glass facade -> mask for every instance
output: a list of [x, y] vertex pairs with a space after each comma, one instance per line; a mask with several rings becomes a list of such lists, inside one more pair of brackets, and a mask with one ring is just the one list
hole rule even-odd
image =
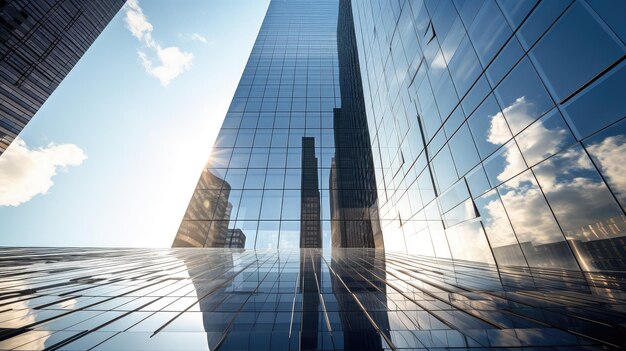
[[477, 261], [490, 264], [593, 271], [626, 270], [626, 187], [623, 182], [626, 160], [626, 95], [624, 25], [612, 14], [624, 9], [622, 2], [580, 1], [366, 1], [272, 1], [215, 146], [180, 227], [174, 246], [223, 247], [227, 231], [240, 230], [247, 238], [245, 248], [344, 247], [373, 247], [425, 256]]
[[82, 56], [109, 22], [124, 4], [126, 0], [99, 0], [91, 1], [69, 0], [42, 0], [38, 1], [20, 0], [0, 1], [0, 156], [15, 138]]
[[382, 247], [383, 241], [378, 216], [377, 195], [372, 155], [359, 70], [354, 27], [350, 2], [297, 0], [293, 1], [273, 1], [270, 5], [210, 157], [197, 185], [173, 245], [177, 247], [229, 247], [225, 239], [229, 231], [241, 231], [246, 237], [245, 248], [316, 248], [332, 246], [341, 247]]
[[0, 286], [0, 349], [5, 350], [241, 350], [406, 350], [607, 350], [624, 346], [624, 302], [626, 297], [623, 274], [598, 274], [548, 269], [530, 270], [523, 268], [496, 269], [494, 265], [421, 257], [372, 249], [294, 250], [188, 249], [124, 249], [0, 248], [1, 277]]
[[623, 15], [626, 5], [621, 1], [534, 1], [487, 0], [483, 1], [369, 1], [352, 2], [365, 104], [375, 164], [380, 219], [386, 250], [440, 258], [477, 261], [502, 267], [512, 266], [598, 271], [626, 269], [625, 171], [626, 157], [626, 51]]

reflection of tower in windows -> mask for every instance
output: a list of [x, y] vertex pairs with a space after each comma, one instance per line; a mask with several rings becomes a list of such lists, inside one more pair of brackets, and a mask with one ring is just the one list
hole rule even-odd
[[321, 248], [321, 214], [320, 193], [318, 183], [318, 173], [317, 158], [315, 155], [315, 139], [312, 137], [302, 137], [302, 155], [301, 178], [301, 213], [300, 248]]
[[245, 244], [245, 234], [239, 229], [234, 229], [230, 233], [228, 226], [233, 205], [228, 201], [232, 187], [228, 182], [209, 171], [205, 170], [193, 195], [173, 244], [173, 247], [242, 247], [241, 243]]
[[[221, 286], [219, 291], [225, 291], [236, 289], [235, 279], [239, 270], [236, 263], [239, 256], [236, 251], [226, 250], [217, 252], [202, 250], [194, 250], [194, 254], [189, 254], [189, 251], [180, 255], [186, 266], [198, 299], [197, 305], [201, 314], [203, 327], [206, 333], [207, 345], [211, 351], [219, 346], [224, 332], [228, 329], [229, 319], [233, 317], [236, 312], [232, 311], [225, 312], [217, 307], [223, 305], [228, 296], [227, 294], [213, 293], [217, 284]], [[253, 290], [243, 288], [238, 290], [239, 296], [255, 293]]]
[[334, 109], [333, 123], [335, 146], [335, 157], [331, 166], [330, 189], [332, 222], [331, 227], [331, 239], [333, 247], [356, 247], [383, 248], [383, 243], [378, 214], [377, 194], [373, 160], [362, 88], [352, 13], [350, 1], [339, 2], [339, 12], [337, 30], [337, 38], [341, 100], [341, 108]]
[[305, 350], [314, 350], [318, 349], [318, 342], [319, 324], [321, 320], [320, 301], [320, 293], [319, 289], [321, 285], [321, 258], [320, 253], [315, 250], [308, 249], [300, 251], [300, 277], [299, 286], [302, 297], [302, 306], [300, 338], [300, 349]]
[[245, 235], [241, 229], [236, 228], [234, 229], [229, 229], [228, 228], [226, 241], [224, 246], [230, 248], [245, 248], [246, 239]]
[[[346, 350], [383, 350], [383, 339], [390, 339], [389, 331], [390, 327], [389, 318], [386, 311], [380, 308], [378, 304], [387, 305], [386, 286], [384, 282], [386, 278], [385, 267], [385, 255], [383, 250], [367, 250], [351, 251], [349, 256], [345, 250], [333, 250], [331, 265], [331, 282], [332, 290], [338, 305], [339, 317], [343, 334], [343, 345], [334, 345], [338, 348]], [[347, 271], [346, 267], [351, 267], [359, 272]]]

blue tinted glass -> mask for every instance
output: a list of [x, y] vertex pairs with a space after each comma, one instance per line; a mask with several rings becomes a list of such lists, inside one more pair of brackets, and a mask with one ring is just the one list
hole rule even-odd
[[539, 77], [528, 59], [524, 59], [517, 65], [495, 90], [496, 95], [501, 105], [505, 117], [513, 133], [516, 134], [554, 106], [554, 103], [542, 83]]
[[444, 125], [444, 129], [447, 135], [452, 135], [459, 127], [463, 122], [465, 120], [465, 116], [461, 107], [462, 106], [457, 106], [457, 107], [453, 112], [445, 123]]
[[517, 39], [514, 36], [504, 47], [500, 53], [496, 57], [496, 58], [488, 68], [486, 74], [490, 82], [494, 86], [496, 86], [518, 61], [524, 54], [523, 50]]
[[446, 71], [442, 77], [438, 85], [435, 89], [435, 94], [438, 108], [442, 119], [445, 120], [450, 114], [459, 101], [454, 89], [450, 76]]
[[454, 0], [454, 2], [461, 18], [464, 23], [465, 27], [469, 27], [472, 23], [474, 19], [481, 7], [482, 2], [478, 1], [466, 0]]
[[527, 50], [536, 42], [539, 38], [554, 22], [558, 17], [574, 0], [552, 0], [550, 1], [541, 1], [526, 21], [521, 27], [517, 33], [521, 42]]
[[472, 46], [468, 38], [466, 36], [459, 46], [457, 51], [449, 65], [449, 70], [453, 80], [454, 85], [459, 96], [463, 96], [469, 89], [481, 73], [482, 69]]
[[474, 198], [482, 194], [491, 188], [484, 170], [482, 164], [480, 164], [465, 176], [469, 189], [471, 193]]
[[572, 123], [574, 132], [579, 140], [618, 120], [626, 115], [626, 100], [623, 93], [626, 89], [626, 62], [623, 62], [613, 69], [577, 95], [565, 104], [565, 115]]
[[476, 82], [467, 95], [463, 99], [461, 104], [465, 115], [470, 115], [480, 104], [491, 91], [491, 88], [485, 75], [482, 75]]
[[449, 143], [452, 154], [458, 173], [462, 175], [466, 174], [471, 169], [481, 160], [475, 146], [467, 124], [464, 124], [451, 138]]
[[485, 158], [502, 145], [512, 138], [511, 132], [509, 130], [503, 115], [493, 95], [490, 95], [469, 118], [468, 121], [473, 137], [481, 158]]
[[623, 19], [623, 14], [626, 13], [626, 3], [622, 1], [587, 0], [587, 2], [600, 16], [618, 36], [624, 44], [626, 41], [626, 23]]
[[530, 52], [531, 57], [537, 64], [539, 69], [547, 78], [548, 82], [559, 100], [566, 98], [570, 94], [624, 54], [623, 44], [619, 43], [593, 18], [591, 13], [579, 2], [573, 4]]
[[536, 0], [498, 0], [498, 4], [507, 18], [512, 27], [513, 28], [517, 28], [532, 9], [538, 1]]
[[513, 139], [484, 161], [484, 168], [490, 183], [494, 187], [503, 182], [515, 176], [527, 168], [526, 164], [514, 140]]
[[472, 25], [469, 29], [469, 35], [481, 62], [484, 66], [491, 61], [500, 48], [512, 34], [512, 31], [494, 0], [487, 0], [484, 4], [477, 15]]

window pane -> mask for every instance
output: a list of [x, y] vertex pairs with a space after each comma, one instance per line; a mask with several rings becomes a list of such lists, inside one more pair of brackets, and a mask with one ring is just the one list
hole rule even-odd
[[471, 116], [468, 121], [472, 134], [480, 155], [484, 159], [502, 145], [509, 141], [512, 137], [505, 120], [493, 95], [490, 95]]
[[626, 120], [622, 120], [621, 122], [595, 135], [584, 141], [585, 147], [596, 166], [599, 170], [623, 208], [626, 209]]
[[534, 123], [518, 135], [515, 139], [527, 163], [531, 166], [558, 152], [576, 141], [574, 137], [562, 117], [558, 109], [553, 109], [552, 111]]
[[559, 100], [562, 100], [624, 54], [623, 48], [606, 32], [581, 3], [575, 2], [530, 52], [531, 57], [537, 63], [540, 70], [547, 78], [549, 83]]
[[474, 200], [482, 221], [496, 260], [499, 264], [525, 266], [526, 262], [509, 221], [508, 217], [501, 202], [497, 192], [495, 189]]
[[[622, 211], [613, 198], [588, 157], [579, 144], [536, 166], [533, 170], [542, 189], [566, 237], [576, 249], [580, 264], [584, 270], [613, 269], [624, 266], [626, 249], [624, 241], [613, 239], [624, 236], [626, 228], [626, 223]], [[610, 247], [622, 253], [616, 257], [622, 257], [621, 264], [615, 265], [605, 258], [604, 251]]]
[[464, 124], [450, 140], [449, 145], [459, 174], [464, 175], [477, 164], [481, 160], [475, 146], [467, 124]]
[[530, 266], [535, 267], [549, 267], [569, 269], [578, 269], [578, 266], [564, 237], [560, 230], [534, 177], [528, 170], [497, 188], [519, 242]]
[[512, 140], [487, 159], [484, 163], [484, 167], [492, 188], [522, 172], [527, 168], [526, 164], [515, 142]]
[[518, 64], [495, 90], [496, 95], [501, 106], [505, 117], [514, 135], [518, 133], [527, 126], [553, 107], [554, 103], [550, 97], [544, 86], [532, 65], [528, 59], [524, 59]]
[[565, 104], [565, 114], [572, 123], [574, 131], [579, 140], [618, 120], [626, 116], [626, 100], [624, 97], [624, 91], [626, 91], [626, 62], [622, 62], [621, 64], [588, 87]]
[[476, 49], [479, 58], [484, 67], [488, 64], [507, 39], [511, 36], [512, 32], [502, 13], [494, 1], [485, 1], [469, 30], [469, 34], [473, 44]]

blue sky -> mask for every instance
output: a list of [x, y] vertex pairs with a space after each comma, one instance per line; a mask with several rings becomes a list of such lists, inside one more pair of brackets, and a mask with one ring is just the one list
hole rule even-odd
[[[137, 246], [164, 247], [170, 246], [195, 185], [223, 119], [270, 0], [232, 1], [228, 0], [140, 1], [122, 9], [21, 133], [22, 143], [14, 143], [0, 159], [0, 177], [18, 180], [11, 184], [26, 184], [21, 188], [0, 184], [0, 195], [14, 199], [13, 204], [0, 206], [0, 245], [19, 246]], [[25, 156], [29, 162], [10, 163], [20, 161]], [[46, 183], [46, 173], [53, 184]]]

